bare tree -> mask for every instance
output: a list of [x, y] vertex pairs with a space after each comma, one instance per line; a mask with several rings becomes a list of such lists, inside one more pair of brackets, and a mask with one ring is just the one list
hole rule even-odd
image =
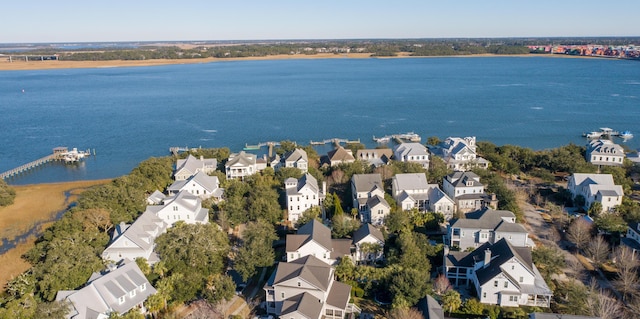
[[628, 301], [630, 299], [635, 299], [639, 294], [638, 288], [640, 287], [640, 278], [638, 277], [637, 268], [640, 264], [636, 253], [631, 249], [626, 246], [619, 246], [614, 252], [614, 258], [616, 266], [618, 270], [618, 278], [613, 283], [617, 290], [623, 294], [624, 301]]
[[598, 317], [602, 319], [617, 319], [622, 317], [623, 311], [621, 303], [610, 296], [602, 290], [594, 291], [593, 290], [586, 302], [591, 315]]
[[390, 319], [424, 319], [424, 317], [420, 311], [418, 309], [414, 308], [396, 308], [387, 313], [387, 318]]
[[586, 248], [586, 253], [588, 257], [592, 260], [597, 267], [601, 266], [604, 261], [608, 258], [610, 251], [609, 245], [606, 241], [602, 236], [597, 236], [591, 240]]
[[571, 223], [567, 232], [567, 238], [575, 244], [579, 250], [584, 249], [591, 238], [591, 224], [585, 220], [581, 218], [577, 218]]
[[448, 278], [443, 274], [441, 274], [434, 280], [433, 284], [433, 288], [436, 294], [441, 295], [443, 295], [447, 291], [452, 288]]

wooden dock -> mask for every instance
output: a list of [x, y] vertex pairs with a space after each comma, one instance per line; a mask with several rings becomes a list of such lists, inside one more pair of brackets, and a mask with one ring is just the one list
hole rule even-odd
[[[13, 169], [7, 171], [0, 174], [0, 179], [5, 179], [25, 172], [37, 167], [48, 163], [52, 161], [65, 160], [65, 155], [69, 153], [68, 148], [66, 147], [57, 147], [53, 149], [53, 153], [41, 158], [30, 162]], [[90, 155], [90, 151], [88, 150], [82, 153]], [[74, 148], [74, 152], [76, 151]], [[95, 155], [95, 149], [94, 152]]]

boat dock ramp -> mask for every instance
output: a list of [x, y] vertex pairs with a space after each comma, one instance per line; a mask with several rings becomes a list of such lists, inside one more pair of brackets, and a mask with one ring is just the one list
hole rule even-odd
[[[32, 169], [50, 162], [55, 161], [63, 161], [66, 163], [72, 163], [77, 162], [88, 156], [92, 155], [89, 149], [85, 151], [79, 151], [74, 147], [70, 152], [67, 147], [57, 147], [53, 149], [53, 153], [44, 157], [38, 159], [2, 173], [0, 173], [0, 179], [4, 179], [21, 174]], [[95, 156], [95, 149], [93, 153]]]

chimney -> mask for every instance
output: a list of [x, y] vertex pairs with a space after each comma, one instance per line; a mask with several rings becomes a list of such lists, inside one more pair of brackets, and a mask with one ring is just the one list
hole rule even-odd
[[484, 263], [483, 268], [485, 268], [489, 266], [491, 259], [491, 250], [488, 248], [487, 248], [484, 253]]
[[323, 181], [322, 184], [322, 191], [323, 195], [327, 196], [326, 195], [326, 181]]

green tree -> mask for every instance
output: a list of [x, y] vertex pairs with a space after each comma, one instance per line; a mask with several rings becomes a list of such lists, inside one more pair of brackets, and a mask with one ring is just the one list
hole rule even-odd
[[335, 214], [332, 219], [332, 237], [337, 238], [342, 238], [353, 235], [351, 234], [361, 226], [359, 220], [349, 217], [343, 214]]
[[2, 179], [0, 179], [0, 207], [4, 206], [8, 206], [12, 204], [13, 204], [16, 194], [15, 189], [11, 187]]
[[457, 291], [452, 289], [452, 290], [447, 291], [442, 297], [442, 303], [443, 309], [449, 313], [450, 315], [453, 311], [457, 311], [460, 307], [462, 303], [460, 295]]
[[278, 238], [273, 227], [269, 222], [262, 220], [248, 223], [246, 228], [243, 232], [243, 244], [240, 248], [234, 260], [234, 267], [240, 274], [245, 281], [257, 273], [256, 268], [261, 267], [267, 267], [273, 265], [275, 258], [275, 253], [272, 245], [274, 240]]
[[587, 213], [588, 213], [588, 216], [596, 217], [600, 215], [602, 212], [603, 208], [601, 203], [596, 201], [594, 201], [590, 206]]
[[410, 213], [408, 211], [396, 210], [395, 212], [391, 212], [387, 217], [385, 223], [389, 232], [398, 234], [401, 233], [413, 231], [413, 227]]
[[313, 206], [303, 212], [296, 222], [295, 227], [298, 228], [309, 222], [314, 219], [321, 221], [319, 216], [320, 216], [321, 211], [319, 206]]
[[230, 276], [222, 274], [215, 274], [208, 279], [206, 287], [204, 293], [204, 298], [209, 302], [215, 305], [225, 300], [227, 301], [232, 299], [234, 295], [235, 288], [235, 284]]
[[431, 136], [427, 138], [427, 145], [435, 146], [439, 145], [441, 141], [440, 141], [439, 137], [435, 136]]
[[462, 312], [466, 314], [477, 315], [482, 315], [484, 311], [484, 304], [480, 303], [479, 299], [473, 298], [469, 298], [463, 303], [461, 311]]
[[333, 203], [334, 207], [333, 216], [340, 215], [344, 215], [344, 211], [341, 204], [341, 201], [337, 194], [334, 192], [332, 196], [333, 196]]
[[542, 245], [537, 247], [532, 251], [532, 255], [533, 261], [536, 266], [544, 278], [547, 282], [551, 282], [551, 276], [554, 274], [561, 274], [565, 266], [565, 259], [564, 255], [560, 249], [556, 246], [552, 245]]
[[354, 280], [355, 274], [355, 270], [356, 268], [352, 261], [348, 256], [345, 256], [340, 258], [339, 262], [335, 269], [335, 273], [336, 277], [339, 281], [344, 282]]
[[409, 307], [417, 303], [419, 299], [425, 296], [428, 288], [429, 273], [430, 272], [412, 268], [407, 268], [397, 267], [390, 278], [389, 292], [394, 296], [392, 304], [393, 308], [402, 307]]

